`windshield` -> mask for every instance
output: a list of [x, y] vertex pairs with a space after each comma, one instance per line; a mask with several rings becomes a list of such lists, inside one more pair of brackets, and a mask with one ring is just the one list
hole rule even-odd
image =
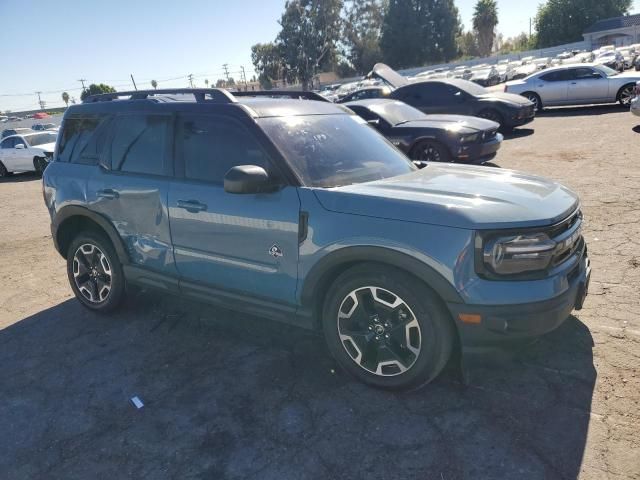
[[36, 146], [50, 143], [54, 143], [56, 140], [56, 134], [52, 133], [43, 133], [41, 134], [31, 135], [25, 138], [30, 146]]
[[420, 120], [426, 118], [425, 114], [419, 110], [404, 103], [399, 101], [386, 101], [379, 104], [370, 105], [369, 109], [391, 125], [396, 125], [414, 120]]
[[616, 74], [620, 73], [604, 65], [598, 65], [596, 68], [602, 72], [608, 77], [618, 75]]
[[360, 118], [355, 115], [313, 115], [265, 118], [257, 120], [259, 124], [287, 159], [293, 169], [306, 186], [327, 188], [377, 180], [407, 173], [416, 169], [412, 162]]
[[485, 88], [473, 82], [465, 80], [459, 79], [454, 80], [450, 80], [449, 83], [457, 87], [461, 90], [473, 96], [477, 96], [482, 95], [489, 93]]

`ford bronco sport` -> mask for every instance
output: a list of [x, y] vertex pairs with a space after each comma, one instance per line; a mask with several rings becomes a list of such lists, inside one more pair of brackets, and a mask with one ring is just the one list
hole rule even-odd
[[560, 325], [574, 308], [579, 310], [586, 294], [590, 270], [585, 243], [581, 234], [582, 216], [577, 195], [553, 181], [508, 170], [437, 163], [418, 168], [382, 136], [344, 106], [314, 100], [313, 93], [285, 99], [233, 94], [218, 89], [146, 91], [98, 95], [67, 109], [53, 158], [43, 176], [44, 200], [51, 216], [54, 245], [67, 262], [69, 282], [78, 300], [92, 311], [107, 312], [120, 305], [128, 284], [139, 285], [323, 331], [331, 353], [346, 370], [364, 382], [383, 388], [413, 388], [436, 378], [458, 345], [463, 355], [542, 335]]

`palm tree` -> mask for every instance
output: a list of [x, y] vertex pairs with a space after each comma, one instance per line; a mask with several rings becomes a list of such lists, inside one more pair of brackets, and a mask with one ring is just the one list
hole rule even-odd
[[495, 36], [495, 28], [498, 23], [498, 12], [496, 0], [478, 0], [475, 6], [473, 18], [473, 27], [476, 33], [477, 37], [478, 48], [480, 56], [490, 56]]
[[204, 82], [207, 88], [209, 87], [209, 80], [207, 79], [205, 79]]
[[63, 101], [64, 101], [67, 107], [68, 107], [69, 102], [70, 98], [69, 94], [67, 92], [63, 92], [61, 96]]
[[151, 84], [154, 89], [157, 89], [157, 85], [158, 85], [156, 80], [151, 80]]

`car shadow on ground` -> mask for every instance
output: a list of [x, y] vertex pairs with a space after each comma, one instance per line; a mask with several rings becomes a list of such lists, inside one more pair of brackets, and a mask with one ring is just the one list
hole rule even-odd
[[39, 180], [42, 178], [34, 172], [25, 172], [23, 173], [17, 173], [8, 175], [4, 177], [0, 177], [0, 183], [18, 183], [37, 180]]
[[503, 133], [504, 140], [508, 140], [526, 137], [531, 135], [535, 133], [535, 130], [531, 128], [515, 128], [515, 129]]
[[[0, 426], [0, 468], [4, 479], [41, 478], [293, 478], [468, 478], [501, 479], [577, 478], [580, 469], [588, 428], [595, 377], [590, 330], [575, 317], [518, 356], [513, 362], [496, 367], [478, 367], [473, 385], [464, 386], [449, 372], [422, 390], [408, 393], [385, 392], [366, 387], [342, 373], [328, 355], [320, 336], [295, 328], [204, 306], [186, 306], [178, 299], [141, 292], [120, 311], [109, 316], [94, 315], [71, 299], [0, 330]], [[138, 395], [145, 406], [137, 410], [129, 400]]]
[[546, 108], [541, 112], [537, 112], [535, 116], [554, 117], [569, 117], [574, 116], [597, 115], [626, 112], [628, 113], [630, 107], [617, 104], [604, 104], [600, 105], [575, 106], [571, 107], [562, 107]]
[[640, 125], [638, 125], [634, 127], [633, 126], [632, 131], [634, 131], [636, 133], [640, 133]]

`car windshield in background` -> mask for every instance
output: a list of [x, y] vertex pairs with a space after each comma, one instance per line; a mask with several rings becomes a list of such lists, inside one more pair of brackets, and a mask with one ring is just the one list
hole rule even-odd
[[294, 170], [306, 186], [321, 187], [332, 187], [378, 180], [408, 173], [416, 169], [412, 162], [386, 140], [367, 125], [365, 121], [354, 115], [308, 115], [298, 116], [264, 118], [257, 121], [288, 160]]
[[390, 101], [372, 105], [368, 108], [373, 112], [392, 125], [396, 125], [415, 120], [420, 120], [426, 118], [425, 114], [419, 110], [404, 103], [399, 101]]
[[56, 142], [56, 134], [52, 133], [43, 133], [41, 134], [31, 135], [25, 138], [30, 146], [35, 146], [52, 143]]

